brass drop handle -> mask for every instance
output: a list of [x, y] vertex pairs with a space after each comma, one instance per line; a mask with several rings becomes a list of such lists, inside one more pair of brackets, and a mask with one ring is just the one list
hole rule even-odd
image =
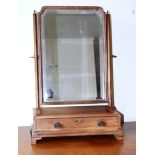
[[58, 122], [54, 124], [54, 128], [61, 128], [63, 126], [59, 123], [61, 122]]
[[98, 121], [98, 123], [97, 123], [99, 127], [102, 127], [106, 124], [102, 121]]
[[75, 118], [74, 122], [78, 124], [82, 122], [83, 120], [83, 118]]

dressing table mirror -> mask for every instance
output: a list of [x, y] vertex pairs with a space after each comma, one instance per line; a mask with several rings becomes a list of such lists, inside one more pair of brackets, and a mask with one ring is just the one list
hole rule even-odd
[[113, 75], [113, 66], [111, 23], [110, 14], [105, 12], [101, 7], [91, 6], [45, 6], [41, 8], [40, 12], [34, 12], [33, 16], [34, 26], [34, 43], [35, 51], [34, 49], [36, 92], [36, 107], [33, 111], [33, 123], [31, 133], [31, 143], [36, 144], [37, 140], [47, 137], [94, 135], [115, 135], [116, 139], [123, 141], [123, 134], [121, 130], [121, 115], [117, 110], [114, 104]]

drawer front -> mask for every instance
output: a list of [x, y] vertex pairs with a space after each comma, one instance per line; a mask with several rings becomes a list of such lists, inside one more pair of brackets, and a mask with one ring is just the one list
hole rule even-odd
[[37, 130], [52, 130], [56, 131], [65, 130], [82, 129], [89, 130], [94, 129], [106, 131], [115, 131], [117, 130], [119, 126], [119, 122], [118, 117], [114, 117], [114, 116], [112, 117], [89, 117], [81, 118], [83, 117], [63, 118], [55, 118], [37, 119]]

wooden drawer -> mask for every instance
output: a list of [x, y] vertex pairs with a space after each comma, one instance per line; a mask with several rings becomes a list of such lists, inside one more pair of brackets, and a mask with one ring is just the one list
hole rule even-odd
[[69, 130], [77, 130], [81, 129], [88, 130], [97, 130], [110, 131], [114, 131], [118, 130], [119, 125], [119, 121], [118, 117], [113, 116], [113, 117], [78, 117], [60, 118], [45, 118], [37, 119], [37, 130], [40, 131], [46, 130], [50, 131], [51, 130], [55, 131]]

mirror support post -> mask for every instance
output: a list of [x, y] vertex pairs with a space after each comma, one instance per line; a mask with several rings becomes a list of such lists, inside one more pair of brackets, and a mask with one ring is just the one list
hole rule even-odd
[[107, 12], [106, 17], [106, 35], [107, 45], [107, 49], [108, 57], [107, 55], [108, 61], [108, 94], [109, 102], [110, 106], [114, 106], [114, 89], [113, 74], [113, 65], [112, 50], [112, 37], [111, 22], [111, 16], [109, 12]]
[[37, 34], [37, 14], [34, 10], [33, 17], [33, 24], [34, 38], [34, 58], [35, 72], [35, 87], [36, 99], [36, 103], [37, 113], [41, 112], [40, 111], [39, 96], [39, 81], [38, 76], [39, 78], [38, 73], [38, 46], [37, 37], [38, 39]]

